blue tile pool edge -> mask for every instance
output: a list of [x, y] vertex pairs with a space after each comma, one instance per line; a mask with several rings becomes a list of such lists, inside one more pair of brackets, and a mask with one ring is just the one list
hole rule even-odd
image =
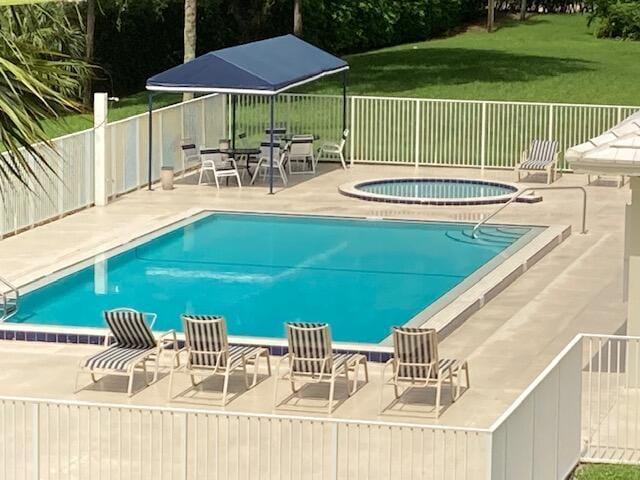
[[[109, 333], [107, 329], [99, 328], [66, 328], [58, 326], [47, 326], [31, 325], [39, 328], [31, 329], [23, 324], [1, 324], [0, 329], [0, 340], [14, 341], [101, 346], [105, 344], [105, 340]], [[366, 356], [367, 360], [373, 362], [385, 362], [390, 359], [393, 351], [390, 346], [378, 344], [355, 343], [333, 342], [333, 350], [335, 354], [346, 353], [358, 353]], [[233, 346], [262, 346], [269, 350], [270, 355], [279, 356], [285, 355], [288, 351], [286, 340], [282, 339], [253, 337], [241, 337], [229, 336], [229, 343]], [[179, 348], [184, 347], [184, 334], [177, 332]], [[165, 332], [153, 332], [159, 334]]]

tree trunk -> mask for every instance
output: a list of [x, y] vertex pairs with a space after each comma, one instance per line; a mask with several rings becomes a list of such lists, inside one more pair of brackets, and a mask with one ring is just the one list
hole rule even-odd
[[[85, 59], [86, 63], [91, 64], [93, 60], [95, 40], [95, 18], [96, 0], [87, 0], [86, 28], [85, 39]], [[88, 109], [91, 108], [92, 102], [92, 75], [90, 71], [86, 76], [86, 77], [83, 87], [83, 106]]]
[[494, 25], [495, 4], [495, 0], [488, 0], [487, 19], [487, 30], [489, 33], [493, 31]]
[[526, 19], [527, 5], [527, 0], [521, 0], [520, 17], [520, 21], [524, 21]]
[[[197, 0], [185, 0], [184, 7], [184, 61], [185, 63], [195, 58], [196, 52], [196, 41], [197, 37], [196, 30], [196, 12]], [[183, 93], [183, 99], [184, 101], [192, 99], [194, 94], [190, 93]]]
[[293, 31], [295, 36], [300, 37], [302, 36], [303, 19], [302, 18], [302, 0], [294, 0], [294, 14]]

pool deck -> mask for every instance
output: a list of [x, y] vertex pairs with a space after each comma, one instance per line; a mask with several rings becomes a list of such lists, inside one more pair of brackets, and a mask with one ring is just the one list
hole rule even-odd
[[[436, 421], [430, 413], [430, 405], [410, 404], [391, 415], [377, 416], [380, 365], [372, 364], [371, 382], [337, 408], [333, 417], [354, 419], [400, 421], [487, 428], [578, 332], [613, 334], [625, 332], [626, 304], [622, 302], [624, 206], [629, 197], [629, 187], [615, 188], [615, 180], [588, 187], [587, 235], [579, 235], [580, 195], [571, 191], [544, 191], [541, 204], [512, 204], [494, 220], [499, 223], [573, 225], [573, 234], [528, 270], [440, 343], [440, 356], [469, 359], [472, 387]], [[424, 168], [358, 165], [347, 171], [327, 169], [315, 177], [295, 176], [296, 184], [269, 196], [265, 187], [223, 188], [218, 193], [214, 187], [180, 183], [173, 192], [140, 190], [117, 199], [107, 207], [88, 209], [0, 241], [1, 275], [21, 285], [166, 225], [202, 209], [387, 217], [405, 219], [477, 221], [497, 209], [496, 205], [452, 207], [391, 204], [361, 201], [338, 194], [337, 187], [342, 183], [388, 176], [418, 176], [482, 178], [479, 169]], [[75, 368], [80, 358], [97, 350], [94, 346], [1, 341], [0, 349], [4, 365], [0, 377], [0, 395], [73, 399], [121, 404], [166, 405], [167, 377], [129, 399], [126, 395], [126, 379], [111, 377], [74, 395]], [[273, 379], [266, 379], [250, 392], [244, 393], [227, 406], [227, 411], [273, 413]], [[192, 399], [186, 397], [170, 405], [219, 409], [213, 401], [219, 399], [214, 381]], [[303, 407], [291, 407], [277, 412], [321, 416], [324, 400], [306, 399]], [[586, 185], [585, 175], [563, 175], [554, 185]], [[513, 181], [513, 172], [493, 170], [484, 172], [484, 179]], [[307, 390], [309, 396], [326, 394], [322, 387]], [[243, 390], [238, 377], [232, 383], [231, 391]], [[520, 186], [543, 186], [542, 175], [532, 183]], [[185, 377], [176, 386], [186, 388], [188, 381]], [[287, 390], [282, 383], [281, 399]]]

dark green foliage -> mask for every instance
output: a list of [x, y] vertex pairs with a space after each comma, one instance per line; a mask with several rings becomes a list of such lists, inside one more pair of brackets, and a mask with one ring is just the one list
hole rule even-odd
[[[477, 0], [303, 0], [304, 39], [337, 54], [351, 53], [440, 36], [478, 17], [482, 11], [483, 1]], [[101, 0], [96, 23], [95, 62], [105, 69], [105, 78], [98, 82], [97, 87], [121, 95], [141, 90], [148, 77], [182, 61], [183, 23], [183, 0]], [[293, 19], [293, 0], [198, 0], [198, 53], [291, 32]]]
[[636, 40], [640, 40], [640, 0], [595, 0], [593, 12], [589, 21], [595, 21], [596, 25], [595, 32], [598, 37], [617, 38]]

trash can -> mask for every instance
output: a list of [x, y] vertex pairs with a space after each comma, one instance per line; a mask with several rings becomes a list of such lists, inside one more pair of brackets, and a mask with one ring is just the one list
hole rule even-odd
[[173, 190], [174, 172], [174, 168], [171, 166], [163, 166], [161, 169], [161, 184], [163, 190]]

